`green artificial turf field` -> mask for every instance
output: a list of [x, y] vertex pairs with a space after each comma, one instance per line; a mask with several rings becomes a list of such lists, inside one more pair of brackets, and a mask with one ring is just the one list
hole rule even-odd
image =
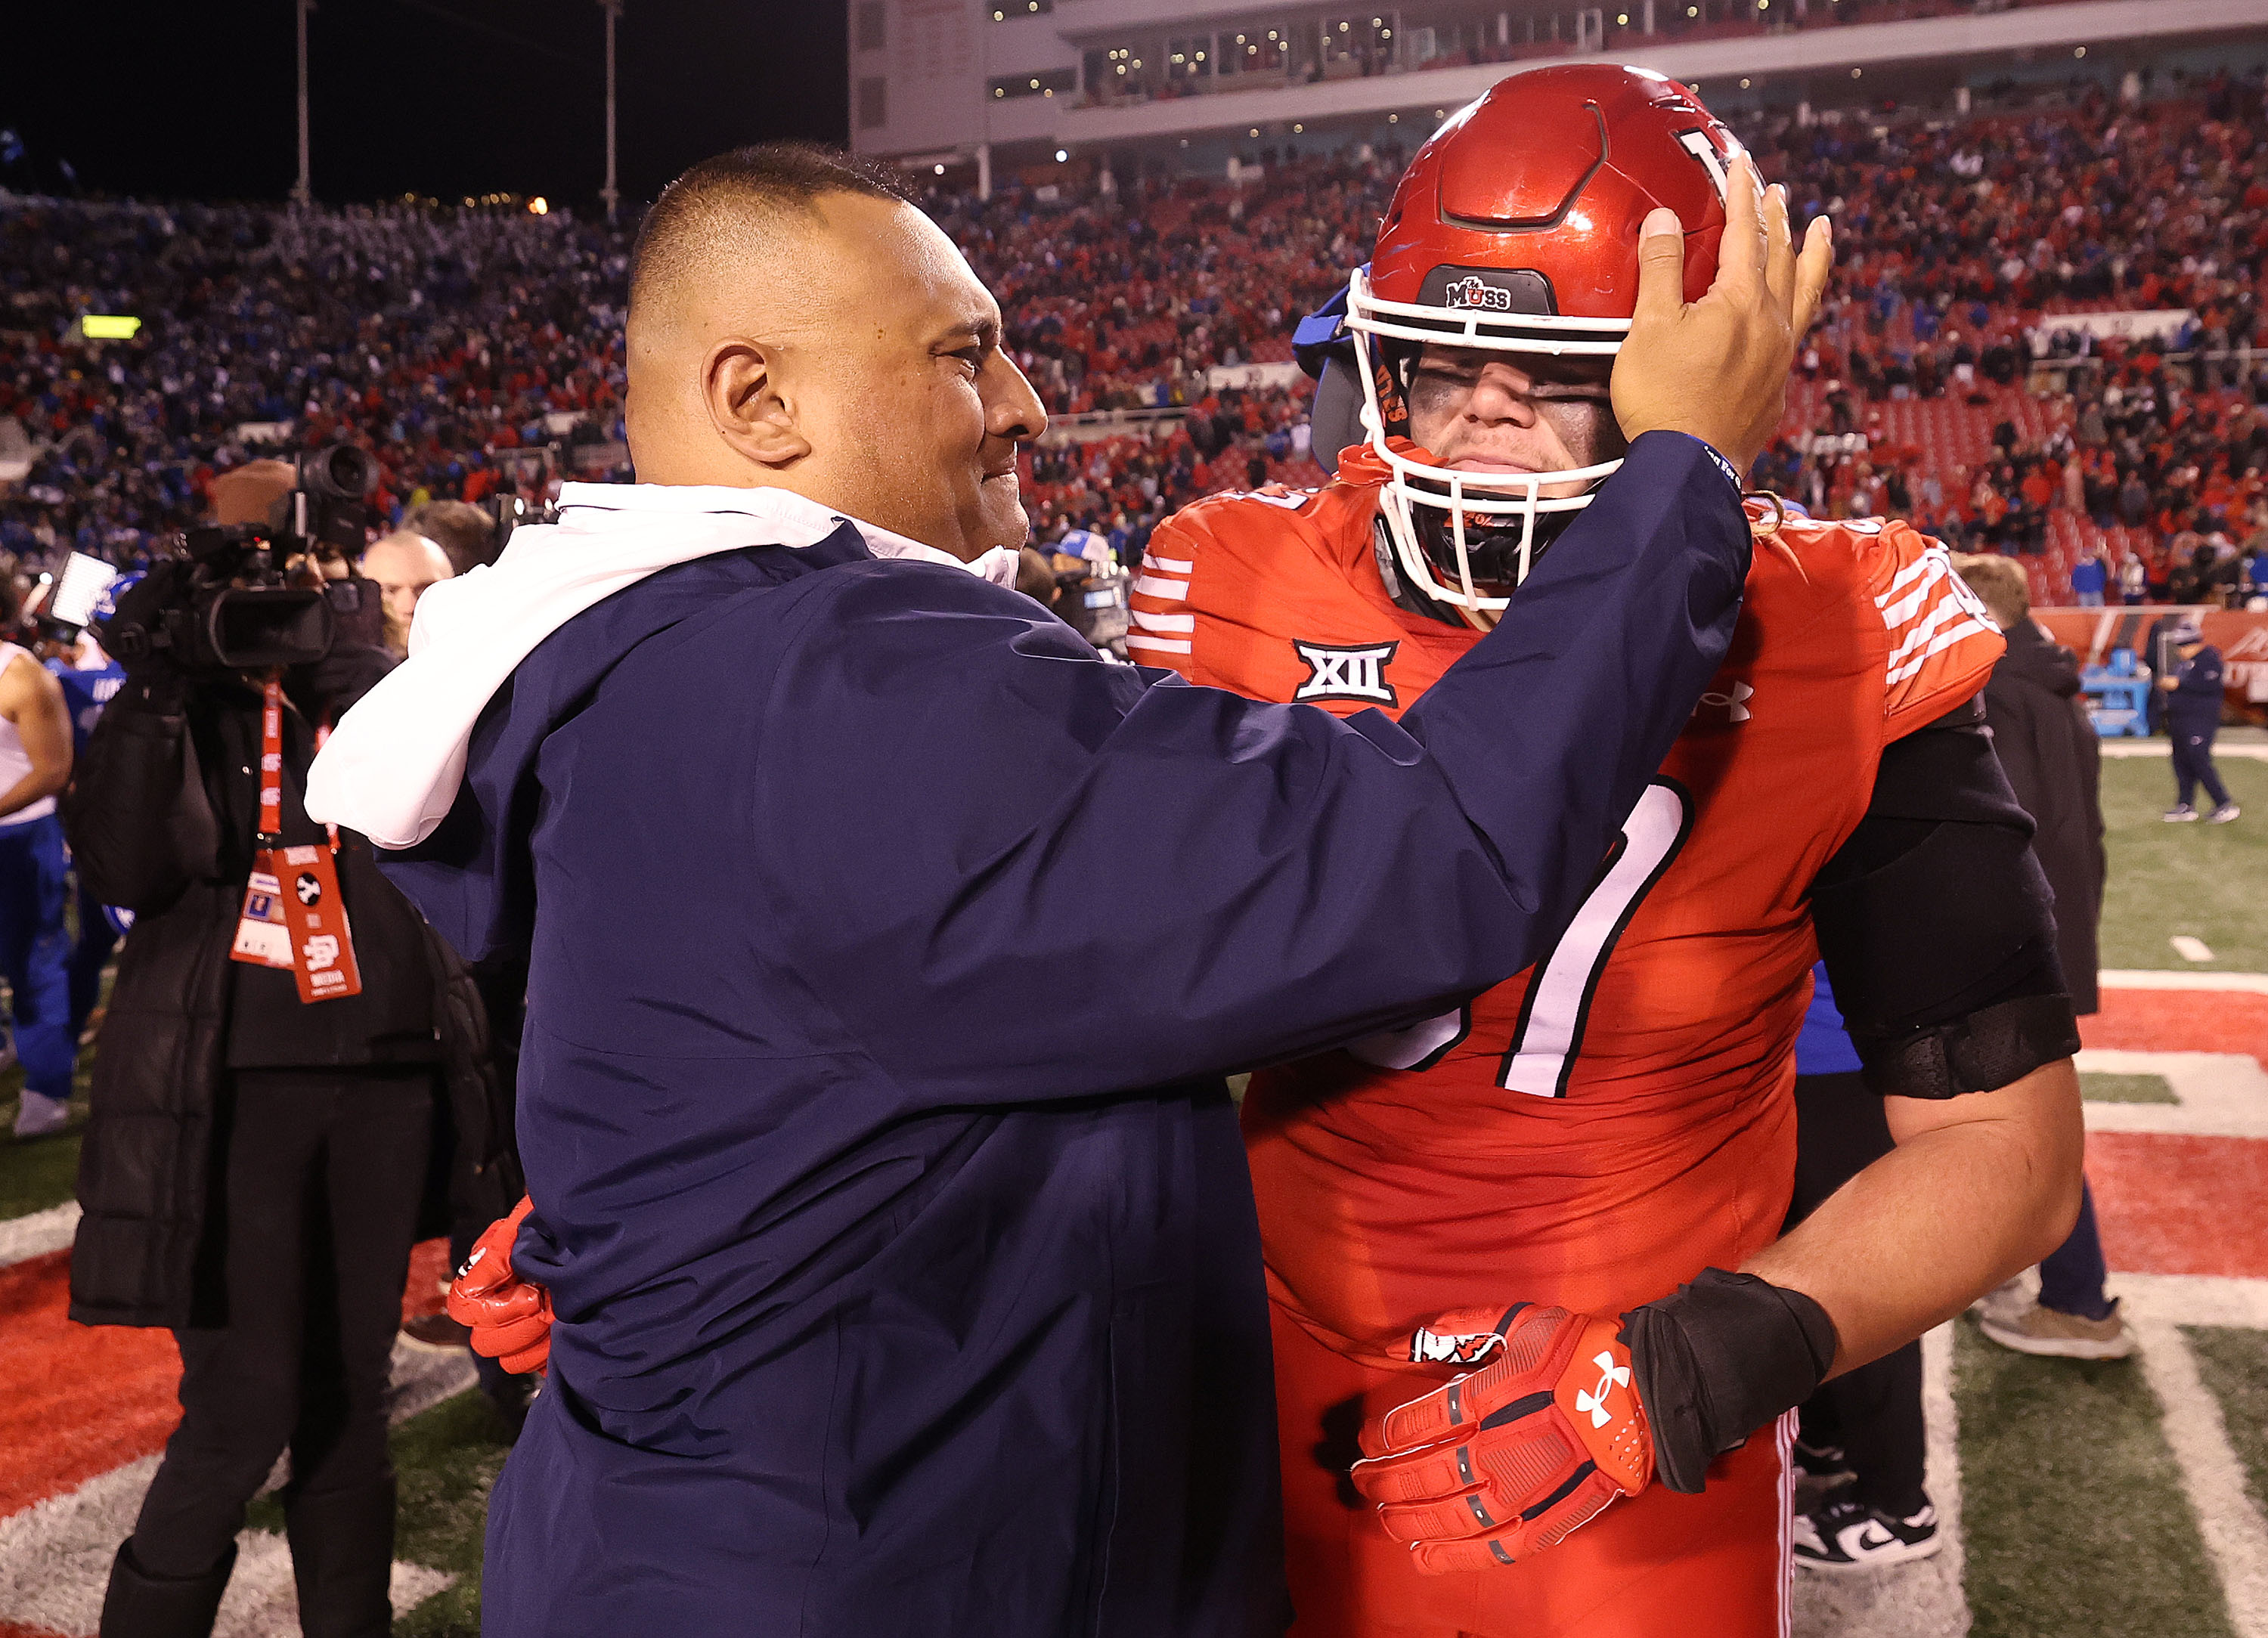
[[[2244, 816], [2229, 825], [2165, 824], [2161, 816], [2176, 797], [2169, 759], [2152, 757], [2106, 759], [2102, 765], [2102, 795], [2110, 863], [2101, 933], [2101, 965], [2106, 968], [2174, 968], [2198, 971], [2268, 972], [2268, 760], [2222, 755], [2217, 766]], [[2213, 961], [2185, 961], [2169, 942], [2175, 934], [2198, 937], [2213, 951]]]

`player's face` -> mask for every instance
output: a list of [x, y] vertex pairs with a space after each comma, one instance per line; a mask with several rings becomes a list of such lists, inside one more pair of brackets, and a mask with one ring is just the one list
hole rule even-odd
[[[1611, 360], [1553, 358], [1548, 355], [1428, 347], [1412, 374], [1408, 399], [1411, 437], [1445, 466], [1462, 471], [1528, 473], [1580, 468], [1617, 459], [1625, 446], [1608, 399]], [[1576, 480], [1543, 486], [1544, 498], [1561, 498], [1583, 493], [1590, 484]]]

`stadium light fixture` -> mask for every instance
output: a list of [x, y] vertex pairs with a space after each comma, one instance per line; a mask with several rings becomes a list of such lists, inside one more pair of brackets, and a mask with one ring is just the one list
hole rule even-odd
[[1063, 163], [1067, 162], [1069, 156], [1067, 150], [1058, 149], [1055, 154], [1057, 163]]
[[2087, 55], [2087, 48], [2083, 45], [2074, 48], [2074, 58], [2084, 59]]
[[1258, 128], [1250, 128], [1248, 131], [1248, 137], [1256, 139], [1259, 136], [1260, 132]]
[[137, 316], [90, 314], [83, 315], [81, 324], [83, 337], [89, 340], [131, 340], [137, 333], [142, 322]]
[[1863, 70], [1859, 68], [1854, 67], [1851, 71], [1851, 77], [1855, 80], [1862, 77]]
[[1746, 89], [1749, 88], [1751, 83], [1749, 78], [1744, 77], [1739, 81], [1739, 84], [1742, 89]]
[[934, 174], [942, 177], [946, 172], [946, 166], [942, 164], [937, 164], [934, 167]]
[[548, 198], [539, 195], [529, 200], [528, 208], [531, 214], [541, 216], [548, 215], [549, 209]]
[[1304, 123], [1295, 122], [1292, 127], [1294, 135], [1304, 133]]
[[1629, 18], [1627, 13], [1618, 13], [1616, 17], [1616, 23], [1618, 26], [1627, 26], [1629, 23]]
[[1389, 114], [1388, 117], [1388, 122], [1390, 124], [1398, 124], [1399, 114]]

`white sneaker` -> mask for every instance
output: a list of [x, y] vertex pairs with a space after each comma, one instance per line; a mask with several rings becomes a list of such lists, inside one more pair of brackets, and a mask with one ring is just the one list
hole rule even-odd
[[2231, 822], [2241, 816], [2241, 807], [2233, 802], [2221, 804], [2213, 810], [2207, 817], [2207, 822], [2218, 825]]
[[1792, 1555], [1795, 1564], [1810, 1569], [1841, 1572], [1874, 1568], [1926, 1558], [1937, 1553], [1942, 1545], [1933, 1505], [1927, 1503], [1911, 1518], [1900, 1519], [1849, 1497], [1832, 1500], [1813, 1511], [1797, 1513], [1792, 1522]]
[[2199, 818], [2194, 808], [2187, 804], [2177, 804], [2162, 814], [2162, 821], [2169, 823], [2183, 823], [2196, 822]]
[[16, 1139], [26, 1140], [48, 1135], [62, 1130], [69, 1122], [68, 1099], [26, 1091], [22, 1093], [13, 1130]]

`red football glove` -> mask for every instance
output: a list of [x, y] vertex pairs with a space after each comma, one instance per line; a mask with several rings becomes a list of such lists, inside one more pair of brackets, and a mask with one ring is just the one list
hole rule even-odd
[[446, 1306], [451, 1318], [472, 1329], [471, 1348], [479, 1355], [497, 1359], [505, 1370], [517, 1375], [546, 1372], [553, 1315], [548, 1289], [518, 1278], [512, 1267], [511, 1252], [520, 1226], [532, 1209], [532, 1201], [525, 1196], [510, 1216], [492, 1224], [481, 1236], [448, 1290]]
[[1388, 1532], [1411, 1547], [1418, 1568], [1430, 1574], [1476, 1570], [1509, 1563], [1555, 1545], [1621, 1495], [1640, 1492], [1653, 1476], [1654, 1447], [1634, 1384], [1630, 1351], [1616, 1338], [1621, 1321], [1521, 1303], [1510, 1310], [1466, 1311], [1444, 1316], [1418, 1333], [1412, 1353], [1418, 1361], [1486, 1366], [1397, 1407], [1363, 1428], [1360, 1443], [1367, 1458], [1352, 1467], [1352, 1482], [1379, 1510]]

